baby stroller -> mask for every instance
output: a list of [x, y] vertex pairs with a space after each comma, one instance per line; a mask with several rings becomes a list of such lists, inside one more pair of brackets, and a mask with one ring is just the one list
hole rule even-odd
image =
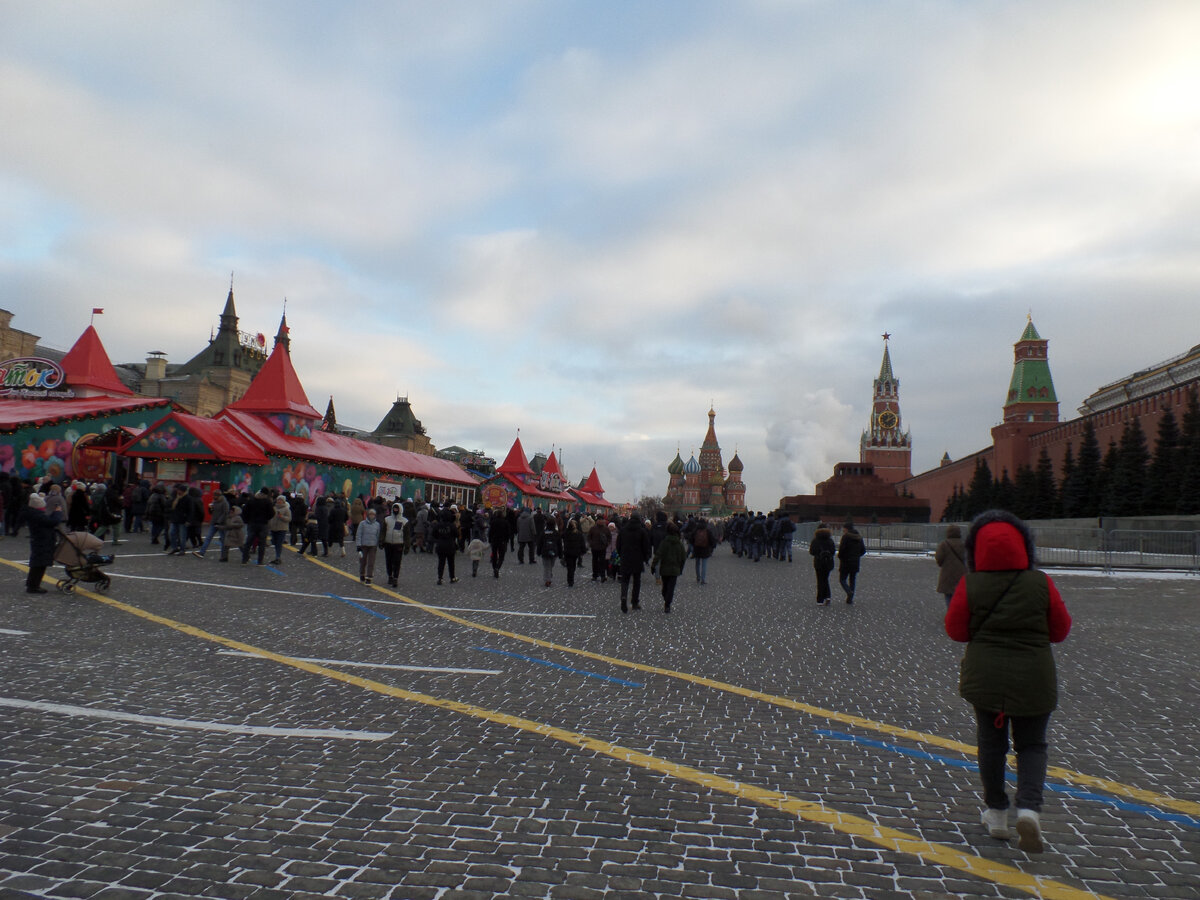
[[97, 552], [104, 545], [102, 540], [87, 532], [71, 532], [60, 530], [54, 556], [55, 562], [63, 564], [67, 578], [56, 581], [56, 588], [63, 593], [73, 593], [76, 584], [83, 582], [96, 584], [97, 590], [104, 591], [110, 586], [111, 580], [103, 571], [101, 567], [110, 565], [115, 557], [111, 555], [102, 555]]

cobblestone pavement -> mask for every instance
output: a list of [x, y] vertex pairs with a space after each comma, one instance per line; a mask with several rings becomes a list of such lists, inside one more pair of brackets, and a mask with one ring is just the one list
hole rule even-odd
[[[1200, 706], [1200, 580], [1055, 574], [1076, 623], [1058, 651], [1062, 705], [1051, 722], [1051, 786], [1043, 816], [1048, 852], [1035, 857], [987, 836], [980, 825], [970, 710], [956, 695], [958, 647], [944, 637], [930, 558], [866, 557], [855, 605], [815, 606], [809, 561], [751, 563], [719, 549], [703, 587], [685, 573], [670, 616], [647, 578], [641, 609], [622, 616], [613, 584], [542, 584], [542, 569], [509, 558], [499, 581], [459, 560], [459, 583], [437, 586], [431, 556], [407, 556], [398, 591], [358, 583], [356, 556], [302, 559], [289, 551], [278, 568], [163, 556], [138, 535], [119, 548], [107, 604], [91, 594], [27, 596], [19, 566], [0, 566], [0, 897], [269, 898], [683, 897], [687, 898], [1200, 897], [1200, 767], [1194, 738]], [[25, 562], [27, 542], [0, 540], [0, 560]], [[405, 601], [453, 608], [440, 614]]]

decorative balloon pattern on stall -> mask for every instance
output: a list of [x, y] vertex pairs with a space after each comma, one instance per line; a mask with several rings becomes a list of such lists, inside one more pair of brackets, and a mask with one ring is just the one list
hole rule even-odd
[[87, 481], [101, 480], [109, 474], [110, 453], [89, 449], [86, 445], [88, 441], [117, 426], [141, 429], [148, 427], [147, 415], [152, 414], [157, 420], [162, 410], [155, 409], [128, 414], [19, 429], [10, 435], [0, 435], [0, 472], [14, 475], [23, 480], [34, 480], [47, 476], [57, 481], [76, 479]]
[[151, 432], [140, 436], [132, 446], [139, 450], [154, 450], [161, 451], [165, 454], [174, 453], [184, 456], [193, 456], [197, 454], [212, 454], [212, 450], [188, 431], [173, 421], [168, 421]]
[[368, 471], [313, 462], [271, 457], [270, 465], [260, 466], [232, 465], [228, 468], [232, 491], [253, 493], [263, 487], [279, 488], [285, 492], [295, 492], [311, 498], [339, 493], [347, 497], [362, 495], [369, 497], [373, 483], [380, 475]]
[[303, 439], [310, 439], [314, 428], [319, 424], [320, 420], [313, 420], [299, 415], [271, 414], [265, 417], [280, 431], [286, 435]]

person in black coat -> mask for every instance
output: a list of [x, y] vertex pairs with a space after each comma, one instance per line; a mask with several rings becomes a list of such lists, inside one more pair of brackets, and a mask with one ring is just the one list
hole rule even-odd
[[853, 604], [856, 588], [856, 580], [860, 567], [860, 559], [866, 553], [865, 544], [859, 532], [855, 529], [852, 520], [847, 520], [843, 527], [843, 531], [839, 543], [837, 555], [839, 560], [839, 580], [846, 597], [846, 604]]
[[562, 547], [563, 557], [567, 572], [567, 584], [569, 588], [574, 586], [576, 568], [588, 549], [586, 536], [580, 531], [579, 522], [575, 519], [571, 519], [566, 526], [566, 531], [562, 538]]
[[455, 554], [457, 546], [458, 529], [453, 509], [445, 508], [439, 515], [437, 523], [434, 527], [432, 535], [437, 556], [437, 563], [438, 585], [443, 584], [444, 571], [448, 564], [450, 580], [454, 584], [458, 580], [455, 576]]
[[819, 523], [810, 544], [809, 551], [813, 558], [817, 587], [817, 605], [829, 605], [831, 597], [831, 591], [829, 577], [834, 568], [836, 549], [829, 527], [823, 523]]
[[[617, 549], [620, 559], [620, 567], [621, 609], [623, 613], [628, 612], [627, 599], [631, 601], [633, 609], [638, 609], [640, 605], [640, 585], [643, 569], [653, 556], [649, 530], [638, 516], [634, 515], [629, 517], [619, 531], [617, 541]], [[629, 589], [632, 581], [632, 596], [629, 595]]]
[[289, 544], [293, 546], [297, 544], [298, 538], [303, 539], [306, 524], [309, 510], [306, 498], [297, 492], [289, 495], [289, 506], [292, 516], [289, 523]]
[[667, 531], [668, 519], [667, 515], [662, 509], [655, 513], [654, 523], [651, 529], [651, 542], [653, 551], [657, 552], [658, 548], [667, 535]]
[[33, 594], [43, 594], [49, 592], [40, 585], [46, 571], [53, 563], [57, 528], [62, 519], [61, 513], [57, 511], [47, 514], [45, 510], [45, 500], [40, 494], [31, 493], [23, 511], [21, 521], [28, 526], [30, 543], [30, 559], [25, 592]]
[[246, 529], [246, 539], [242, 547], [242, 564], [247, 563], [252, 549], [257, 547], [257, 565], [264, 565], [266, 545], [269, 539], [269, 531], [268, 526], [273, 515], [273, 502], [266, 488], [263, 488], [244, 504], [242, 515]]
[[186, 485], [182, 484], [176, 484], [169, 505], [167, 515], [169, 523], [169, 528], [166, 549], [169, 556], [186, 553], [186, 548], [189, 523], [192, 519], [192, 508], [193, 502]]
[[507, 510], [498, 508], [492, 514], [488, 530], [488, 539], [491, 549], [491, 562], [495, 578], [499, 578], [499, 574], [512, 537], [512, 532]]
[[67, 518], [67, 524], [70, 531], [88, 531], [91, 518], [91, 504], [86, 491], [81, 486], [74, 489], [69, 502]]
[[315, 516], [317, 532], [317, 539], [321, 543], [323, 551], [322, 555], [327, 557], [330, 543], [330, 525], [331, 503], [328, 497], [322, 497], [317, 500], [315, 507]]
[[349, 518], [349, 511], [344, 499], [339, 496], [334, 498], [328, 516], [328, 523], [329, 547], [336, 543], [340, 548], [340, 556], [345, 557], [346, 553], [344, 544], [346, 533], [346, 525]]

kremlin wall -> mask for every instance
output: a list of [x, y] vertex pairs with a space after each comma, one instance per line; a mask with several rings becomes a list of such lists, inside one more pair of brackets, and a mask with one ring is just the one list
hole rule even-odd
[[955, 491], [966, 491], [979, 464], [985, 462], [995, 478], [1014, 477], [1022, 467], [1035, 468], [1044, 449], [1059, 479], [1069, 446], [1077, 456], [1086, 425], [1091, 425], [1102, 448], [1119, 441], [1127, 425], [1136, 420], [1149, 440], [1153, 440], [1164, 412], [1171, 408], [1180, 419], [1192, 393], [1200, 390], [1200, 345], [1098, 388], [1079, 408], [1079, 416], [1062, 422], [1051, 375], [1048, 345], [1030, 319], [1014, 346], [1014, 365], [1000, 423], [991, 430], [991, 444], [954, 461], [947, 454], [937, 468], [914, 475], [911, 471], [912, 437], [901, 425], [899, 382], [892, 370], [886, 335], [881, 373], [875, 381], [870, 420], [860, 442], [860, 461], [837, 463], [833, 477], [817, 485], [813, 495], [781, 498], [780, 507], [799, 521], [824, 520], [839, 522], [846, 518], [883, 523], [938, 521]]

